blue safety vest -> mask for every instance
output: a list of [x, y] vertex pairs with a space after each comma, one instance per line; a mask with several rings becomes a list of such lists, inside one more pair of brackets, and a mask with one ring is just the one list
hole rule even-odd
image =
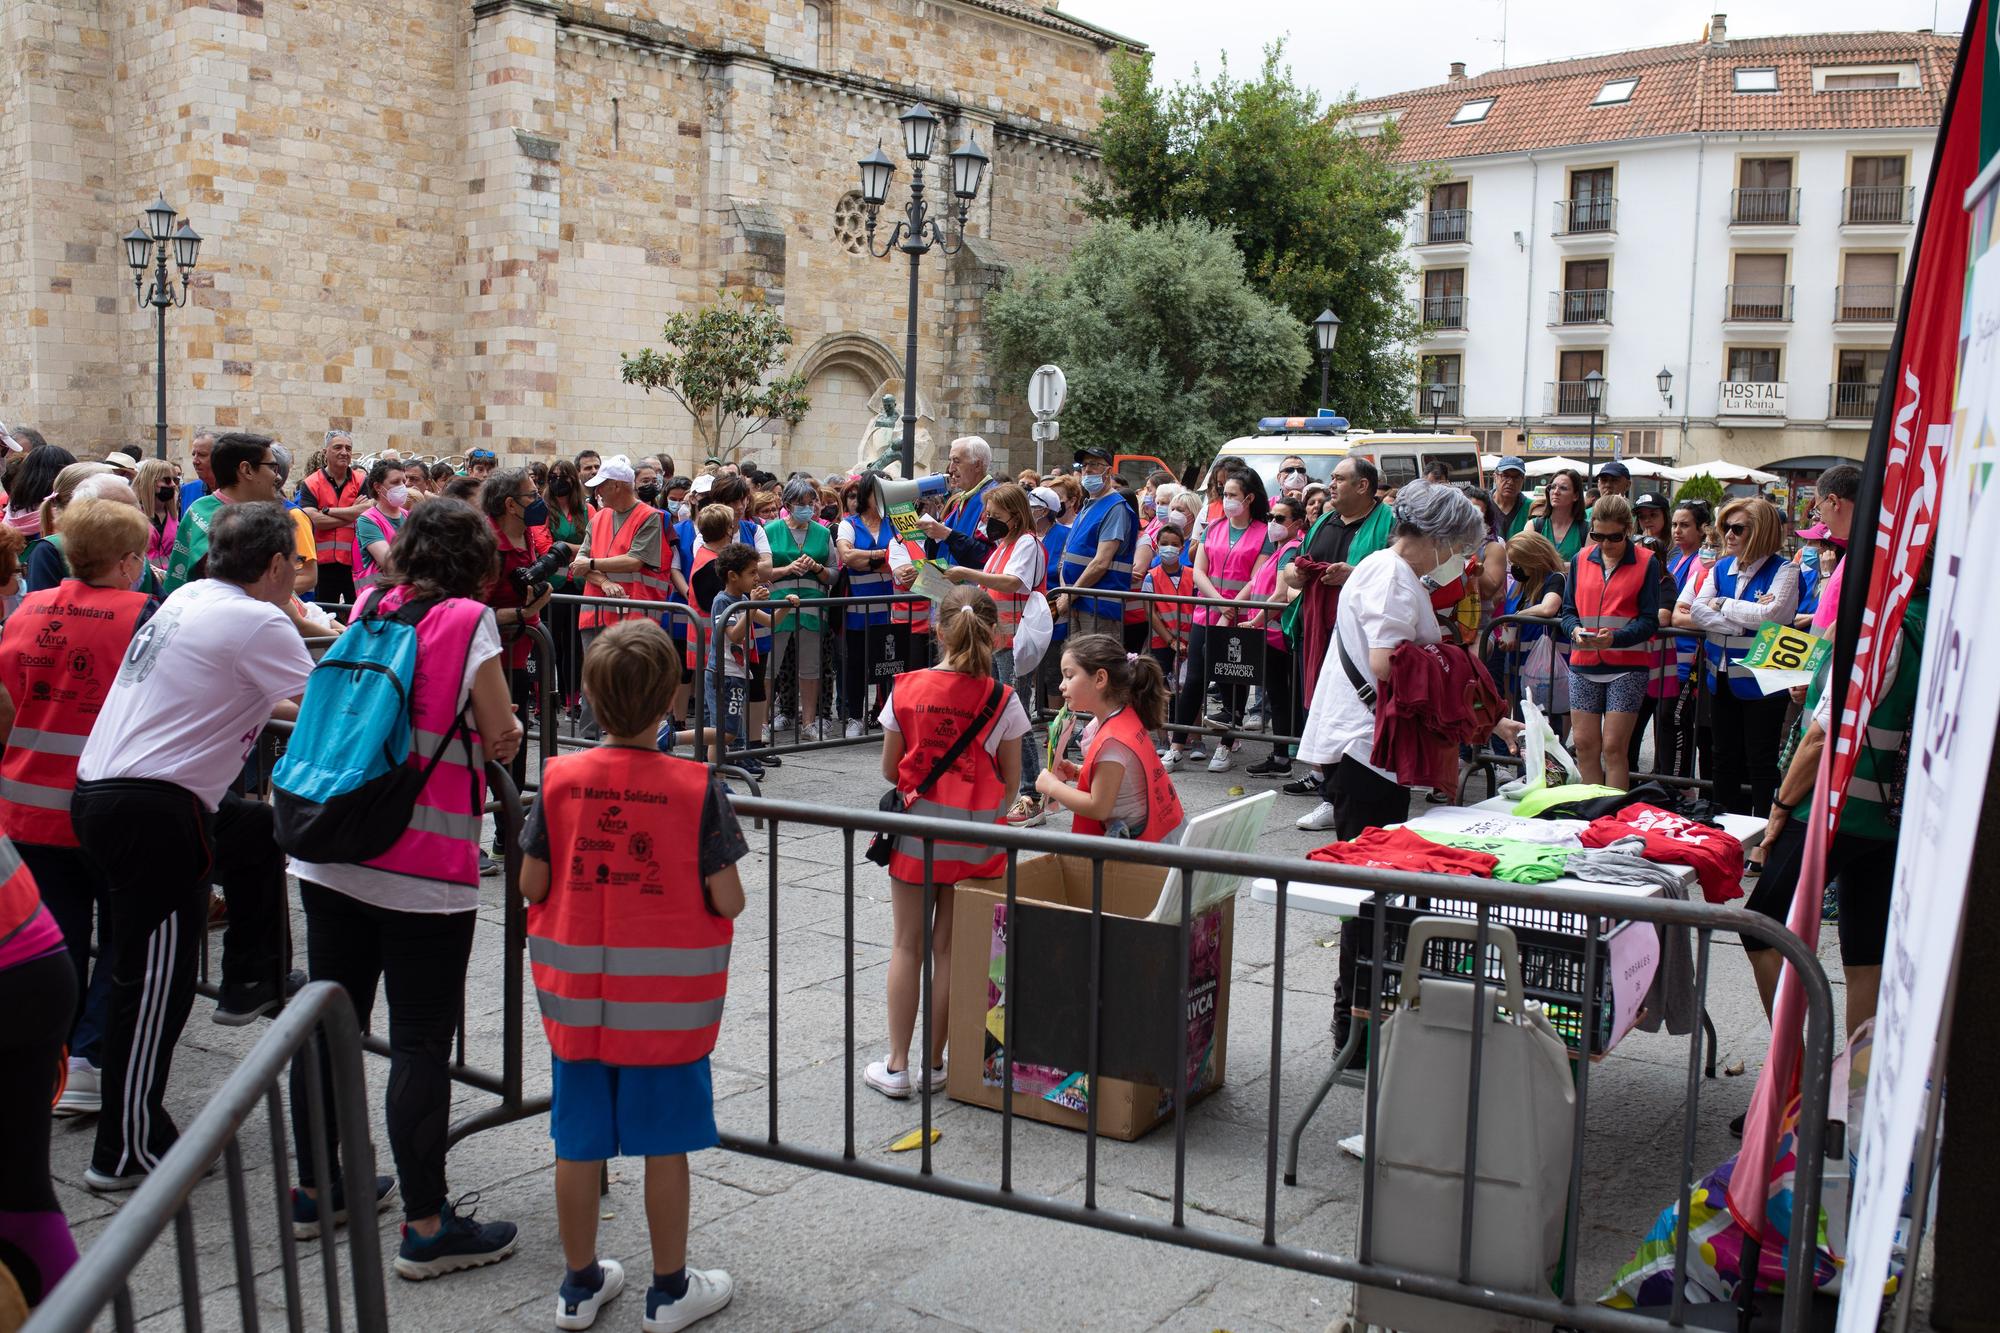
[[[1056, 523], [1041, 537], [1045, 558], [1045, 568], [1052, 572], [1053, 577], [1059, 578], [1066, 544], [1070, 530], [1068, 525]], [[1060, 643], [1066, 639], [1068, 626], [1066, 618], [1054, 621], [1050, 643]]]
[[[877, 571], [863, 572], [852, 569], [847, 570], [848, 595], [858, 597], [890, 594], [895, 591], [892, 577], [886, 564]], [[855, 535], [853, 550], [864, 552], [887, 550], [894, 534], [893, 524], [885, 517], [879, 517], [879, 532], [872, 534], [859, 516], [848, 516], [848, 524]], [[890, 603], [845, 609], [845, 627], [850, 630], [889, 624], [890, 618]]]
[[[1072, 585], [1094, 558], [1101, 541], [1099, 533], [1116, 506], [1124, 506], [1130, 511], [1130, 502], [1121, 494], [1114, 491], [1097, 499], [1080, 514], [1070, 530], [1062, 556], [1060, 572], [1063, 585]], [[1138, 525], [1134, 513], [1131, 524], [1110, 566], [1095, 586], [1106, 592], [1130, 591]], [[1122, 619], [1124, 607], [1123, 598], [1081, 597], [1074, 602], [1078, 610], [1100, 618]]]
[[[1741, 699], [1762, 699], [1764, 693], [1750, 672], [1738, 664], [1755, 640], [1755, 635], [1707, 639], [1705, 646], [1707, 661], [1706, 681], [1712, 693], [1719, 689], [1718, 676], [1726, 674], [1730, 692]], [[1739, 587], [1735, 557], [1725, 556], [1712, 568], [1715, 595], [1732, 600], [1755, 600], [1768, 591], [1784, 562], [1775, 556], [1767, 557], [1756, 573]]]

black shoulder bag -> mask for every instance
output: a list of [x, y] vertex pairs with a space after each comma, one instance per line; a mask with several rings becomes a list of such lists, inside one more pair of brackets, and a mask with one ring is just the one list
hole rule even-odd
[[[995, 681], [992, 687], [992, 693], [967, 730], [961, 734], [937, 761], [913, 794], [921, 797], [951, 768], [986, 727], [1002, 706], [1007, 692], [1006, 687]], [[863, 854], [867, 860], [880, 866], [888, 867], [895, 838], [890, 834], [878, 831]], [[900, 789], [893, 786], [879, 801], [878, 808], [887, 813], [906, 813], [907, 807]]]

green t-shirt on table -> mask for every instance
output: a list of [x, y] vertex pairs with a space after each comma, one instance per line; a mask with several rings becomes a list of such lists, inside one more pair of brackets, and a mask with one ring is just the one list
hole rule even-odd
[[1519, 884], [1545, 883], [1560, 878], [1566, 871], [1572, 849], [1517, 840], [1458, 835], [1417, 828], [1412, 830], [1428, 840], [1444, 845], [1485, 853], [1498, 858], [1498, 863], [1492, 873], [1493, 878]]

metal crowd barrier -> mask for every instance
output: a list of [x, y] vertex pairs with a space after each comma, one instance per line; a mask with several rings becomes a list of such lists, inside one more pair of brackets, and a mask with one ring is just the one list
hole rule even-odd
[[[921, 1126], [918, 1170], [894, 1169], [859, 1156], [856, 1138], [856, 836], [879, 831], [920, 843], [927, 875], [923, 888], [927, 919], [940, 898], [929, 872], [937, 845], [964, 839], [963, 823], [863, 809], [737, 797], [736, 809], [766, 822], [769, 1057], [764, 1134], [724, 1133], [722, 1146], [750, 1155], [903, 1188], [1565, 1327], [1633, 1331], [1658, 1328], [1659, 1319], [1601, 1306], [1579, 1293], [1577, 1258], [1592, 1061], [1576, 1062], [1575, 1150], [1568, 1174], [1568, 1217], [1559, 1288], [1554, 1294], [1500, 1291], [1470, 1278], [1475, 1192], [1461, 1189], [1458, 1256], [1451, 1271], [1421, 1271], [1384, 1262], [1375, 1257], [1375, 1176], [1379, 1089], [1372, 1077], [1367, 1088], [1358, 1251], [1349, 1257], [1279, 1241], [1276, 1220], [1289, 893], [1294, 885], [1337, 885], [1373, 892], [1363, 919], [1374, 943], [1389, 937], [1388, 900], [1393, 895], [1432, 896], [1477, 904], [1472, 957], [1485, 958], [1497, 909], [1543, 909], [1583, 915], [1594, 925], [1625, 920], [1697, 930], [1697, 998], [1705, 1000], [1711, 939], [1716, 931], [1737, 931], [1767, 941], [1803, 979], [1807, 1008], [1792, 1214], [1813, 1219], [1819, 1211], [1833, 1038], [1832, 998], [1817, 956], [1781, 924], [1759, 914], [1704, 903], [1525, 886], [1495, 881], [1378, 870], [995, 825], [979, 831], [980, 840], [1004, 852], [1008, 922], [1020, 922], [1017, 878], [1022, 854], [1049, 853], [1089, 860], [1091, 881], [1088, 976], [1080, 978], [1088, 1021], [1086, 1076], [1098, 1088], [1107, 961], [1103, 882], [1108, 863], [1181, 870], [1178, 987], [1160, 998], [1174, 1012], [1188, 996], [1194, 872], [1270, 878], [1276, 883], [1268, 1092], [1263, 1146], [1264, 1208], [1260, 1234], [1232, 1233], [1188, 1222], [1186, 1215], [1187, 1115], [1187, 1026], [1176, 1022], [1171, 1222], [1099, 1207], [1097, 1099], [1086, 1110], [1082, 1203], [1015, 1188], [1013, 1097], [1002, 1095], [998, 1183], [936, 1173], [930, 1139], [933, 1091], [920, 1080]], [[843, 1116], [838, 1150], [785, 1139], [779, 1123], [780, 921], [783, 872], [778, 829], [787, 822], [840, 830], [845, 846]], [[1677, 1195], [1682, 1224], [1676, 1243], [1671, 1325], [1687, 1326], [1688, 1203], [1695, 1183], [1702, 1034], [1689, 1038]], [[1760, 1293], [1781, 1303], [1777, 1325], [1787, 1333], [1807, 1328], [1816, 1227], [1797, 1224], [1788, 1239], [1784, 1293]], [[1470, 1048], [1464, 1180], [1478, 1177], [1480, 1076], [1484, 1025], [1479, 1024]], [[1014, 1089], [1015, 1014], [1021, 1007], [1016, 948], [1007, 949], [1001, 1088]], [[920, 1052], [932, 1050], [932, 932], [925, 930], [920, 976]], [[1370, 947], [1368, 997], [1384, 994], [1383, 950]], [[1583, 992], [1582, 1030], [1593, 1031], [1600, 1018], [1596, 985]], [[1488, 970], [1472, 967], [1473, 1012], [1483, 1012]], [[1737, 1295], [1747, 1310], [1759, 1295], [1747, 1282]], [[1753, 1279], [1758, 1267], [1752, 1241], [1742, 1267]]]
[[[281, 1263], [285, 1316], [293, 1331], [306, 1326], [298, 1247], [292, 1231], [288, 1132], [283, 1103], [287, 1067], [297, 1061], [304, 1074], [308, 1128], [319, 1181], [332, 1181], [315, 1033], [323, 1039], [330, 1055], [343, 1187], [347, 1200], [374, 1199], [375, 1158], [369, 1135], [370, 1110], [355, 1012], [344, 989], [325, 981], [309, 985], [294, 997], [183, 1132], [174, 1147], [126, 1202], [25, 1325], [25, 1333], [85, 1333], [109, 1306], [114, 1328], [126, 1333], [138, 1326], [129, 1278], [170, 1224], [174, 1230], [183, 1327], [203, 1328], [203, 1296], [191, 1195], [219, 1159], [226, 1199], [238, 1323], [251, 1331], [260, 1324], [253, 1234], [275, 1232]], [[354, 1327], [365, 1333], [388, 1333], [379, 1233], [371, 1207], [362, 1204], [344, 1234]], [[252, 1220], [241, 1132], [261, 1102], [266, 1109], [271, 1161], [271, 1209]], [[314, 1315], [318, 1328], [343, 1328], [341, 1243], [329, 1225], [320, 1239], [325, 1310]]]
[[[1205, 642], [1219, 627], [1229, 634], [1214, 670], [1209, 670], [1206, 650], [1201, 661], [1189, 654], [1175, 654], [1175, 667], [1192, 673], [1208, 671], [1194, 723], [1170, 722], [1162, 729], [1176, 736], [1222, 740], [1267, 742], [1290, 751], [1302, 738], [1278, 731], [1269, 698], [1270, 651], [1264, 623], [1252, 628], [1189, 625], [1189, 644], [1195, 632], [1206, 629]], [[1113, 590], [1059, 584], [1048, 591], [1049, 599], [1064, 596], [1169, 605], [1194, 610], [1227, 611], [1239, 617], [1246, 613], [1263, 611], [1268, 619], [1281, 616], [1287, 604], [1283, 602], [1161, 594], [1138, 590]], [[1208, 697], [1218, 689], [1265, 689], [1263, 725], [1257, 729], [1210, 721], [1206, 711]], [[1290, 664], [1293, 713], [1303, 721], [1310, 700], [1303, 695], [1303, 657], [1292, 651]], [[1175, 672], [1168, 672], [1170, 688], [1177, 702], [1181, 691], [1171, 685]]]

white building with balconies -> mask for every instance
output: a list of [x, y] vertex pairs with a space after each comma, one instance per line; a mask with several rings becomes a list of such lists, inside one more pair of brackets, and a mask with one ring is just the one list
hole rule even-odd
[[1347, 123], [1364, 131], [1394, 124], [1397, 160], [1430, 167], [1437, 179], [1409, 231], [1414, 300], [1423, 321], [1416, 414], [1478, 435], [1487, 452], [1531, 455], [1638, 456], [1680, 463], [1721, 458], [1806, 479], [1831, 459], [1861, 457], [1902, 296], [1915, 224], [1958, 41], [1924, 31], [1823, 34], [1731, 40], [1719, 14], [1698, 42], [1467, 75], [1456, 63], [1446, 84], [1359, 103]]

